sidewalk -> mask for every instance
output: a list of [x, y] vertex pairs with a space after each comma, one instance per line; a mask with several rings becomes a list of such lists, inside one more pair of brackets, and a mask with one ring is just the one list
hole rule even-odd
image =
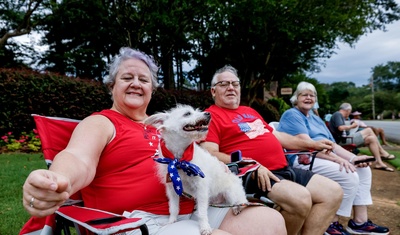
[[396, 144], [392, 144], [389, 146], [381, 146], [386, 150], [400, 151], [400, 146]]

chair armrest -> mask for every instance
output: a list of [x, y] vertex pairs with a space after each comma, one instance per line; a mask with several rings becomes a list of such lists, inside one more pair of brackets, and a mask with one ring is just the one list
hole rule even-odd
[[299, 161], [300, 164], [306, 165], [310, 165], [309, 170], [310, 171], [312, 171], [313, 166], [314, 162], [316, 156], [319, 151], [309, 150], [285, 150], [284, 154], [288, 157], [288, 155], [309, 155], [309, 158], [311, 158], [308, 163], [301, 162]]
[[[253, 171], [255, 174], [254, 178], [257, 180], [257, 171], [260, 166], [260, 165], [257, 161], [249, 159], [242, 159], [242, 160], [235, 162], [228, 163], [227, 165], [231, 171], [232, 172], [236, 175], [242, 179], [243, 186], [246, 191], [246, 189], [251, 179]], [[258, 202], [263, 204], [266, 206], [273, 208], [277, 207], [277, 206], [273, 201], [268, 198], [257, 193], [246, 193], [246, 197], [249, 202]]]
[[146, 225], [144, 221], [140, 218], [129, 218], [116, 214], [104, 211], [86, 207], [72, 205], [70, 206], [64, 206], [59, 208], [56, 212], [57, 215], [69, 221], [77, 224], [96, 234], [113, 234], [119, 232], [129, 231], [137, 229], [140, 229], [143, 235], [149, 235], [148, 230]]
[[347, 143], [347, 139], [350, 139], [351, 141], [350, 145], [351, 144], [353, 144], [353, 136], [347, 136], [343, 137], [344, 136], [340, 137], [341, 142], [339, 143], [342, 145], [348, 144]]

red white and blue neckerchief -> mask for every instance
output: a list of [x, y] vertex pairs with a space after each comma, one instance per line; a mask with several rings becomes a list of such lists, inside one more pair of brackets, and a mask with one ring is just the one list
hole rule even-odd
[[177, 159], [166, 147], [164, 141], [161, 141], [160, 144], [161, 152], [164, 157], [152, 158], [159, 163], [168, 164], [168, 173], [171, 180], [173, 184], [175, 192], [180, 196], [183, 194], [183, 188], [180, 176], [179, 177], [178, 169], [182, 169], [188, 176], [199, 176], [204, 178], [205, 176], [201, 169], [196, 165], [190, 162], [193, 157], [194, 147], [194, 143], [188, 146], [186, 150], [185, 150], [181, 159]]

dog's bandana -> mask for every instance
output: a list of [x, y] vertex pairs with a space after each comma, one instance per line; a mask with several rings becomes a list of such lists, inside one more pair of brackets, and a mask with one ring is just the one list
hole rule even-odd
[[177, 159], [166, 147], [164, 141], [161, 141], [160, 144], [162, 155], [165, 157], [157, 158], [153, 159], [159, 163], [168, 164], [168, 170], [169, 176], [173, 184], [175, 192], [180, 196], [181, 196], [183, 192], [183, 188], [181, 180], [177, 169], [181, 169], [189, 176], [199, 176], [203, 178], [206, 176], [204, 174], [198, 166], [194, 164], [189, 162], [193, 157], [194, 147], [194, 143], [188, 146], [183, 155], [181, 159]]

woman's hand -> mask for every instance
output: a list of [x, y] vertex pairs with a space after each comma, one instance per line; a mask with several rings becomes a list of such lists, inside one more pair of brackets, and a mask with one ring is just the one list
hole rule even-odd
[[51, 171], [47, 170], [35, 170], [30, 173], [23, 186], [23, 204], [25, 209], [33, 216], [42, 217], [53, 214], [65, 201], [69, 198], [70, 194], [71, 187], [69, 179], [61, 175]]
[[342, 158], [338, 156], [334, 159], [334, 162], [338, 163], [340, 165], [340, 169], [338, 170], [342, 171], [344, 167], [344, 169], [345, 169], [347, 173], [351, 172], [355, 172], [356, 170], [355, 166], [349, 162], [349, 161]]
[[[354, 164], [356, 161], [368, 159], [373, 157], [366, 155], [359, 155], [361, 156], [356, 156], [352, 159], [351, 163]], [[370, 166], [373, 163], [371, 162], [364, 162], [362, 163], [357, 164], [354, 166], [361, 168]]]
[[279, 178], [275, 176], [272, 172], [265, 167], [261, 165], [260, 166], [257, 170], [258, 182], [258, 187], [264, 191], [271, 191], [271, 184], [270, 180], [275, 180], [273, 181], [279, 182], [280, 180]]

